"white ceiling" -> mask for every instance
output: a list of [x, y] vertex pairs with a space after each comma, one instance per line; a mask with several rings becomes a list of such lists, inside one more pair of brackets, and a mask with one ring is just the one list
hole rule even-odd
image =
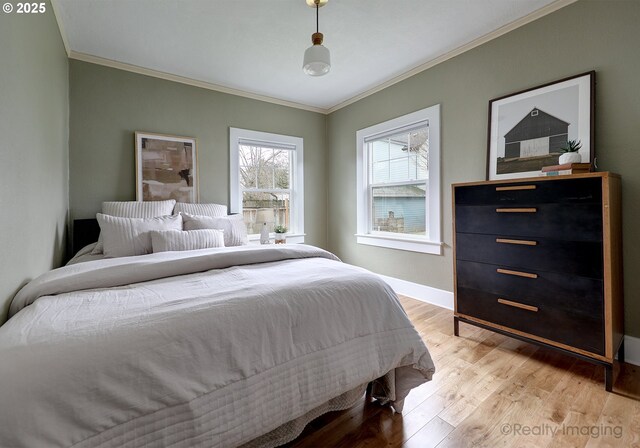
[[329, 110], [390, 82], [403, 75], [498, 30], [512, 27], [569, 3], [574, 0], [330, 0], [320, 11], [320, 30], [325, 36], [324, 44], [331, 50], [332, 71], [324, 77], [311, 77], [303, 74], [301, 67], [304, 50], [311, 45], [310, 35], [315, 31], [315, 11], [307, 6], [304, 0], [54, 0], [56, 15], [72, 57], [93, 56], [183, 77], [227, 88], [298, 104], [314, 109]]

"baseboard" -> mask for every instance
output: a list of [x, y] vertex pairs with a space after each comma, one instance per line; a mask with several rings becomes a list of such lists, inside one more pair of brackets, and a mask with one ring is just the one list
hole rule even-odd
[[625, 350], [624, 349], [625, 357], [625, 362], [631, 364], [638, 366], [640, 366], [640, 338], [638, 338], [626, 335], [624, 338], [624, 342]]
[[396, 278], [378, 274], [386, 282], [399, 294], [406, 295], [424, 302], [448, 309], [453, 310], [454, 300], [454, 296], [452, 292], [447, 291], [412, 282], [403, 280]]
[[[453, 310], [454, 296], [452, 292], [447, 291], [416, 283], [384, 275], [377, 274], [386, 282], [399, 294], [406, 295], [424, 302], [448, 309]], [[626, 335], [624, 339], [625, 347], [625, 362], [633, 365], [640, 366], [640, 338], [630, 336]]]

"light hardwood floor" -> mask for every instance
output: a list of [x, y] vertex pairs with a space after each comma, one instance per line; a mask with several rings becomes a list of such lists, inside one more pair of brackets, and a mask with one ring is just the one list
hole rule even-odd
[[380, 406], [367, 397], [349, 410], [327, 414], [310, 423], [301, 436], [286, 446], [292, 448], [315, 447], [373, 448], [384, 447], [428, 448], [501, 447], [640, 447], [640, 368], [629, 364], [615, 365], [613, 394], [604, 391], [603, 368], [552, 351], [461, 323], [459, 337], [453, 336], [453, 317], [451, 311], [401, 296], [405, 309], [428, 346], [437, 369], [433, 380], [413, 390], [406, 399], [403, 415], [395, 414], [387, 407]]

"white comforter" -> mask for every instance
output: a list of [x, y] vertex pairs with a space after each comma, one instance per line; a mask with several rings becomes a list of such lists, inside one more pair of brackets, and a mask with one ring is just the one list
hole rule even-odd
[[292, 245], [281, 247], [249, 247], [155, 254], [82, 263], [54, 270], [25, 285], [12, 302], [9, 321], [0, 328], [0, 447], [123, 447], [127, 446], [232, 447], [251, 441], [329, 400], [362, 384], [384, 376], [392, 379], [386, 398], [400, 406], [408, 389], [430, 379], [435, 368], [424, 344], [406, 316], [390, 287], [368, 271], [339, 262], [332, 254], [310, 246]]

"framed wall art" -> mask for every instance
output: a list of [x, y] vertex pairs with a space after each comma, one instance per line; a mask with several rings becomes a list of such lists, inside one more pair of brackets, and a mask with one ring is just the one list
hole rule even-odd
[[179, 202], [198, 203], [197, 152], [197, 143], [195, 138], [135, 132], [136, 148], [136, 197], [138, 201], [151, 201], [173, 199]]
[[595, 71], [586, 73], [494, 99], [489, 102], [488, 156], [487, 169], [487, 180], [509, 179], [538, 176], [543, 166], [558, 165], [559, 157], [570, 141], [582, 144], [579, 153], [582, 163], [592, 163], [594, 156], [594, 129]]

